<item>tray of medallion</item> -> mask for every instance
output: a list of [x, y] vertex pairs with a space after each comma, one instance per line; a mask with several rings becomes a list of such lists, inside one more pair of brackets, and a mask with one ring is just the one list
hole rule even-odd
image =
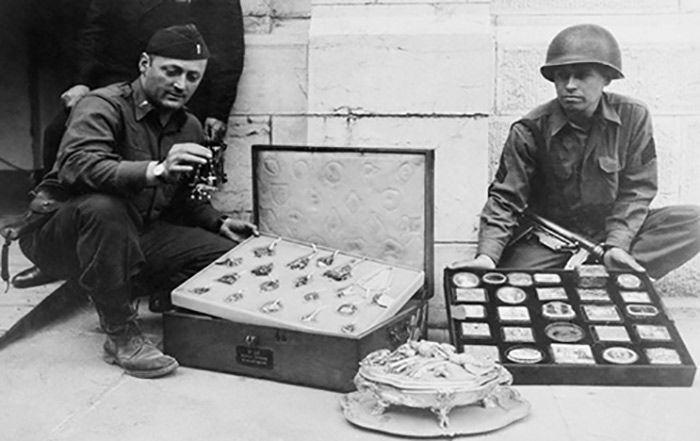
[[573, 270], [539, 271], [512, 269], [487, 270], [465, 267], [444, 269], [445, 293], [451, 339], [460, 352], [469, 352], [500, 361], [514, 377], [514, 384], [565, 384], [651, 386], [692, 386], [696, 367], [673, 321], [668, 316], [647, 274], [621, 271], [608, 271], [601, 265], [583, 265]]
[[428, 300], [433, 288], [433, 185], [434, 155], [432, 150], [258, 145], [252, 147], [253, 215], [262, 235], [242, 242], [171, 292], [176, 310], [164, 313], [164, 349], [183, 365], [344, 392], [354, 390], [353, 380], [361, 360], [369, 353], [382, 348], [393, 349], [411, 338], [418, 338], [425, 332]]

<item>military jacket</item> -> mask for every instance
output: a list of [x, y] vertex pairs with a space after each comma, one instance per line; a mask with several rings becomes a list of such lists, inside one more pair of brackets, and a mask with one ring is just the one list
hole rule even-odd
[[519, 215], [527, 208], [567, 228], [614, 246], [627, 250], [644, 222], [651, 202], [657, 191], [657, 161], [650, 114], [645, 105], [631, 98], [612, 93], [604, 93], [592, 120], [592, 125], [586, 134], [569, 122], [562, 108], [556, 99], [542, 105], [527, 114], [525, 118], [534, 121], [544, 139], [544, 145], [538, 147], [532, 134], [523, 124], [514, 124], [505, 143], [496, 177], [489, 188], [487, 201], [481, 214], [478, 253], [487, 255], [497, 262], [517, 226]]
[[149, 162], [165, 159], [171, 147], [177, 143], [192, 142], [201, 143], [204, 138], [202, 128], [195, 116], [183, 109], [177, 110], [163, 127], [155, 109], [148, 101], [138, 79], [131, 83], [120, 83], [92, 91], [77, 103], [70, 115], [66, 131], [61, 143], [57, 160], [49, 179], [56, 175], [61, 183], [73, 194], [100, 192], [123, 197], [137, 211], [144, 223], [154, 220], [165, 214], [181, 219], [185, 223], [200, 226], [212, 231], [218, 231], [221, 214], [208, 203], [189, 199], [184, 177], [179, 182], [152, 186], [147, 185], [146, 173]]

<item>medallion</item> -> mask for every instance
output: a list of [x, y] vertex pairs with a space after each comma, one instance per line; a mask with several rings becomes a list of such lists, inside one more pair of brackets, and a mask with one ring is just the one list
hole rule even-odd
[[497, 306], [498, 315], [501, 322], [530, 322], [530, 316], [527, 307], [523, 306]]
[[484, 283], [491, 285], [501, 285], [507, 282], [507, 278], [504, 274], [496, 272], [490, 272], [483, 275], [481, 279]]
[[472, 273], [466, 272], [461, 272], [453, 275], [452, 280], [454, 285], [460, 288], [473, 288], [479, 286], [479, 279], [477, 275]]
[[516, 363], [523, 364], [534, 364], [538, 363], [543, 360], [544, 357], [542, 353], [539, 349], [532, 347], [528, 347], [518, 346], [510, 349], [506, 352], [506, 358]]
[[630, 305], [626, 305], [625, 311], [630, 317], [640, 319], [644, 319], [654, 317], [659, 315], [660, 311], [656, 306], [650, 305], [639, 305], [634, 304]]
[[303, 298], [305, 302], [310, 302], [319, 300], [320, 296], [319, 292], [313, 291], [305, 294], [304, 294]]
[[558, 364], [595, 364], [595, 360], [590, 346], [582, 344], [573, 344], [553, 343], [550, 345], [554, 362]]
[[507, 280], [510, 285], [520, 287], [528, 287], [533, 285], [533, 279], [531, 275], [527, 273], [523, 272], [512, 272], [507, 275]]
[[676, 350], [668, 348], [646, 348], [645, 353], [648, 359], [651, 364], [669, 364], [673, 365], [682, 364], [680, 356]]
[[590, 289], [578, 288], [577, 291], [579, 297], [581, 301], [600, 302], [610, 302], [611, 298], [605, 289]]
[[634, 326], [638, 335], [640, 339], [644, 340], [655, 341], [671, 341], [671, 336], [667, 327], [659, 325], [646, 325], [636, 324]]
[[457, 288], [455, 291], [455, 297], [457, 302], [487, 302], [487, 297], [486, 292], [484, 288]]
[[558, 322], [549, 324], [545, 328], [545, 335], [554, 341], [564, 343], [574, 343], [582, 340], [585, 336], [584, 330], [579, 326], [575, 324], [567, 322]]
[[620, 291], [620, 295], [625, 303], [651, 303], [651, 299], [647, 292], [643, 291]]
[[489, 338], [491, 335], [489, 326], [487, 323], [477, 322], [463, 322], [461, 324], [462, 338]]
[[463, 353], [467, 354], [472, 358], [479, 360], [483, 360], [486, 362], [500, 362], [500, 356], [498, 347], [490, 345], [463, 345], [462, 348]]
[[516, 327], [506, 326], [501, 328], [503, 339], [503, 341], [508, 342], [533, 342], [535, 341], [533, 332], [532, 328], [526, 327]]
[[546, 318], [552, 320], [569, 320], [575, 318], [576, 314], [573, 308], [570, 304], [559, 301], [552, 301], [542, 305], [542, 315]]
[[365, 261], [363, 257], [362, 259], [353, 259], [349, 262], [343, 265], [330, 269], [326, 270], [323, 275], [337, 281], [342, 281], [346, 280], [352, 276], [352, 270], [361, 263]]
[[344, 303], [346, 304], [342, 304], [337, 308], [337, 312], [343, 315], [350, 316], [350, 315], [354, 315], [358, 310], [358, 309], [357, 305], [350, 303]]
[[522, 289], [517, 287], [511, 286], [506, 286], [498, 289], [496, 296], [500, 300], [504, 303], [511, 304], [517, 304], [521, 303], [525, 301], [527, 297], [526, 292]]
[[536, 288], [537, 296], [540, 301], [563, 300], [567, 300], [568, 298], [565, 289], [562, 287], [546, 287], [544, 288]]
[[617, 309], [616, 305], [583, 305], [582, 308], [584, 313], [586, 317], [589, 321], [598, 322], [618, 322], [622, 321]]
[[629, 342], [632, 341], [625, 327], [623, 326], [614, 326], [596, 325], [592, 326], [593, 332], [596, 337], [597, 341]]
[[453, 305], [450, 310], [452, 319], [455, 320], [475, 319], [486, 318], [486, 311], [483, 305], [463, 305]]
[[538, 285], [556, 285], [561, 284], [561, 278], [558, 274], [554, 273], [535, 273], [533, 276], [534, 282]]
[[602, 357], [607, 361], [614, 364], [633, 364], [639, 359], [639, 355], [634, 351], [626, 347], [616, 346], [618, 347], [610, 347], [605, 349], [602, 353]]
[[280, 287], [279, 286], [279, 280], [275, 279], [274, 280], [270, 280], [263, 282], [260, 286], [260, 291], [263, 292], [267, 292], [275, 290]]
[[296, 278], [293, 283], [295, 288], [307, 285], [311, 280], [312, 278], [312, 273], [309, 273], [309, 274]]
[[642, 284], [641, 279], [637, 276], [633, 274], [621, 274], [617, 276], [616, 281], [617, 284], [620, 288], [632, 290], [633, 289], [637, 289], [641, 288]]

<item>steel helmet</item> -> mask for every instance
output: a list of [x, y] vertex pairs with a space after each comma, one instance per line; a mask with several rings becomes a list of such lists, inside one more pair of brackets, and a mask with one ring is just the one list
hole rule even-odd
[[597, 25], [591, 24], [582, 24], [569, 27], [563, 30], [556, 35], [548, 47], [545, 64], [540, 69], [541, 74], [549, 81], [553, 81], [554, 71], [559, 66], [584, 63], [592, 63], [602, 65], [608, 68], [612, 79], [623, 78], [624, 76], [621, 71], [621, 52], [617, 41], [609, 31]]

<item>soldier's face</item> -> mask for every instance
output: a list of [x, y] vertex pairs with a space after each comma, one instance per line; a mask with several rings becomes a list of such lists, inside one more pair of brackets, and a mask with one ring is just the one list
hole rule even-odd
[[590, 118], [596, 110], [604, 89], [610, 83], [610, 79], [602, 74], [600, 70], [593, 64], [575, 64], [557, 68], [554, 72], [554, 82], [558, 100], [568, 116], [576, 118]]
[[148, 100], [155, 106], [169, 110], [174, 110], [182, 108], [196, 90], [202, 79], [207, 65], [207, 60], [182, 60], [142, 54], [139, 64], [142, 84]]

